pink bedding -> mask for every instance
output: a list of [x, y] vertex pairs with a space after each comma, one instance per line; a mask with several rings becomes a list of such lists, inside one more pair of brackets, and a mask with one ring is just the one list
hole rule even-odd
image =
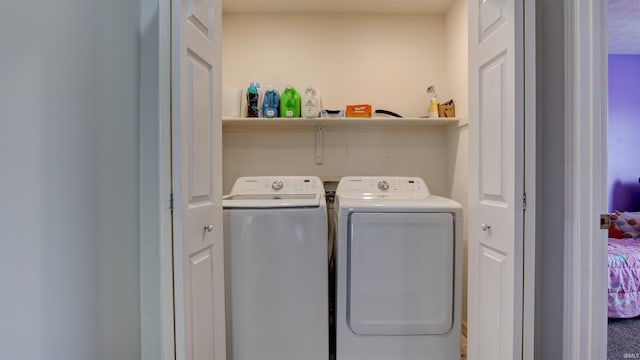
[[630, 318], [640, 315], [640, 238], [635, 239], [625, 238], [621, 239], [613, 238], [609, 238], [608, 245], [608, 266], [609, 270], [608, 289], [608, 316], [614, 318]]

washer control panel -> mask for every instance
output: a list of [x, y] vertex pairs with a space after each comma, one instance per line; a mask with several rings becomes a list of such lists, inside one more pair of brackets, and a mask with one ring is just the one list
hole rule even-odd
[[430, 195], [428, 188], [424, 181], [420, 178], [416, 177], [344, 177], [340, 182], [336, 192], [343, 196], [354, 197], [368, 197], [385, 198], [408, 199], [418, 199], [426, 197]]
[[279, 177], [275, 176], [257, 176], [255, 177], [242, 177], [237, 179], [231, 191], [234, 194], [271, 194], [275, 193], [298, 194], [311, 194], [324, 193], [323, 185], [320, 179], [316, 177], [290, 176], [285, 176]]

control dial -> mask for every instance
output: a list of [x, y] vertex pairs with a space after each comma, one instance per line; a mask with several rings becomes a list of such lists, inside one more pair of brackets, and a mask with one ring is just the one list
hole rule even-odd
[[387, 181], [383, 180], [381, 181], [379, 181], [377, 185], [378, 189], [385, 191], [389, 189], [389, 183]]
[[280, 190], [284, 187], [284, 185], [283, 181], [279, 180], [275, 180], [272, 184], [272, 189], [277, 190], [275, 191]]

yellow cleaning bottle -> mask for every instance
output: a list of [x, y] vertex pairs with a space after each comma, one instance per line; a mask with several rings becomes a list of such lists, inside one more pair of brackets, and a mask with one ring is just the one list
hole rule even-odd
[[436, 90], [434, 85], [430, 85], [427, 89], [427, 93], [431, 95], [431, 100], [428, 109], [428, 117], [431, 118], [438, 118], [438, 108], [437, 95]]
[[434, 97], [433, 97], [430, 102], [429, 109], [429, 117], [432, 118], [438, 118], [438, 106], [437, 99]]

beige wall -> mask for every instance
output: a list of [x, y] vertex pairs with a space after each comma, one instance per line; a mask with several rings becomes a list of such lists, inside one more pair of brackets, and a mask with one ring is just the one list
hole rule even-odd
[[[250, 81], [259, 81], [264, 89], [269, 83], [281, 92], [287, 84], [293, 84], [300, 92], [308, 84], [314, 85], [321, 93], [324, 107], [330, 109], [341, 109], [348, 104], [368, 103], [377, 108], [390, 110], [405, 116], [421, 116], [427, 114], [428, 98], [425, 90], [429, 84], [435, 84], [438, 89], [444, 91], [446, 87], [444, 43], [444, 15], [391, 15], [333, 14], [309, 15], [297, 14], [285, 15], [263, 14], [225, 14], [223, 18], [223, 85], [246, 89]], [[451, 95], [443, 92], [442, 97]]]
[[[456, 116], [460, 118], [460, 124], [468, 124], [468, 35], [467, 4], [466, 0], [456, 0], [449, 10], [445, 18], [446, 36], [445, 54], [447, 58], [446, 70], [449, 75], [447, 83], [450, 87], [452, 96], [456, 104]], [[449, 132], [447, 141], [448, 147], [448, 176], [446, 181], [449, 186], [449, 196], [463, 205], [464, 210], [468, 209], [468, 127], [464, 126]], [[468, 247], [467, 228], [467, 213], [463, 219], [463, 307], [462, 316], [463, 324], [466, 324], [467, 314], [467, 251]]]
[[329, 126], [324, 128], [323, 164], [319, 165], [315, 164], [315, 127], [311, 124], [308, 126], [274, 127], [241, 127], [225, 128], [223, 153], [225, 190], [227, 193], [237, 177], [249, 175], [316, 175], [325, 180], [336, 180], [345, 175], [379, 175], [418, 176], [424, 178], [433, 194], [447, 195], [447, 138], [442, 130], [418, 126], [378, 126], [366, 127], [361, 125]]
[[445, 17], [445, 43], [444, 52], [446, 57], [445, 70], [448, 75], [445, 83], [448, 87], [447, 93], [451, 95], [447, 98], [441, 98], [440, 101], [445, 101], [450, 98], [454, 99], [456, 103], [456, 116], [461, 118], [461, 124], [467, 123], [468, 115], [468, 27], [467, 0], [456, 0], [452, 5]]
[[[269, 83], [281, 91], [289, 82], [300, 90], [307, 84], [313, 84], [321, 93], [325, 109], [342, 109], [346, 104], [367, 103], [408, 116], [426, 115], [428, 102], [426, 87], [435, 83], [441, 99], [455, 97], [460, 90], [449, 84], [449, 77], [446, 73], [445, 15], [307, 14], [225, 14], [223, 18], [223, 85], [246, 88], [250, 81], [260, 81], [264, 89]], [[226, 127], [223, 141], [224, 151], [224, 188], [227, 193], [237, 177], [245, 175], [309, 174], [330, 180], [347, 175], [390, 175], [423, 177], [434, 194], [450, 196], [447, 159], [447, 137], [442, 128], [415, 126], [382, 126], [376, 127], [352, 126], [324, 127], [323, 165], [315, 165], [315, 135], [313, 126], [284, 128]]]
[[464, 210], [463, 221], [463, 232], [462, 236], [463, 240], [463, 270], [462, 319], [466, 325], [467, 305], [467, 290], [467, 258], [468, 240], [467, 236], [468, 182], [468, 128], [466, 126], [447, 133], [447, 142], [448, 146], [447, 153], [448, 176], [450, 193], [449, 197], [462, 204]]

